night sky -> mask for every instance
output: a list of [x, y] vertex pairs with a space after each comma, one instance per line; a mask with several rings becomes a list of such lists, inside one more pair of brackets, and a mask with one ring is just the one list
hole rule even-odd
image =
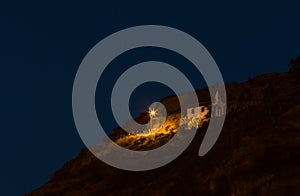
[[[84, 146], [75, 128], [72, 113], [72, 86], [76, 72], [82, 60], [88, 51], [98, 42], [112, 33], [132, 26], [149, 24], [170, 26], [186, 32], [200, 41], [208, 50], [214, 58], [220, 69], [226, 82], [243, 81], [260, 74], [272, 72], [287, 72], [290, 59], [300, 54], [300, 16], [299, 11], [300, 3], [286, 1], [282, 4], [261, 2], [253, 3], [245, 3], [241, 1], [233, 3], [224, 2], [198, 3], [181, 3], [154, 1], [131, 3], [127, 1], [91, 4], [84, 1], [80, 4], [75, 2], [48, 4], [43, 2], [35, 3], [24, 3], [13, 3], [9, 5], [0, 4], [1, 39], [1, 75], [0, 79], [1, 91], [1, 158], [0, 179], [1, 189], [0, 195], [16, 195], [31, 191], [46, 182], [50, 174], [59, 168], [67, 161], [75, 157]], [[113, 72], [107, 71], [106, 78], [114, 78], [124, 67], [133, 65], [144, 60], [161, 60], [176, 64], [181, 64], [186, 62], [169, 51], [158, 52], [151, 48], [145, 48], [140, 51], [130, 51], [127, 57], [121, 55], [119, 59], [112, 63], [125, 65], [122, 69], [117, 69]], [[138, 115], [154, 101], [172, 93], [170, 90], [157, 84], [146, 84], [137, 90], [132, 99], [131, 106], [134, 115]], [[109, 100], [109, 90], [97, 88], [96, 104], [100, 107], [103, 102]], [[193, 70], [187, 70], [187, 75], [193, 80], [196, 88], [201, 88], [203, 84], [201, 77], [193, 75]], [[112, 129], [113, 123], [106, 126]], [[110, 88], [108, 83], [103, 86]]]

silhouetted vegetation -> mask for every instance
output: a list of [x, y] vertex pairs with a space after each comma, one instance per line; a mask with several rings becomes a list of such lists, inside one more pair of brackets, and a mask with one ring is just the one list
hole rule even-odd
[[289, 71], [291, 74], [292, 75], [298, 77], [300, 76], [300, 55], [296, 58], [291, 60], [289, 66]]

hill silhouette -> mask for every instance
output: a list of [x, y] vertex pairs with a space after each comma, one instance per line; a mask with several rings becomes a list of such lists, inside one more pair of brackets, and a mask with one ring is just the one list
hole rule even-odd
[[[266, 74], [252, 78], [245, 82], [226, 84], [228, 111], [223, 129], [217, 142], [208, 154], [203, 157], [198, 157], [198, 151], [209, 122], [209, 120], [202, 123], [192, 143], [179, 157], [169, 164], [154, 170], [142, 172], [133, 172], [120, 170], [107, 165], [99, 160], [86, 149], [82, 149], [78, 156], [68, 162], [60, 169], [51, 175], [50, 181], [27, 195], [300, 195], [300, 92], [299, 70], [300, 66], [300, 57], [292, 60], [290, 64], [291, 70], [286, 73], [274, 73]], [[133, 138], [131, 144], [125, 144], [119, 141], [129, 136], [119, 128], [116, 128], [110, 137], [121, 145], [136, 150], [149, 149], [167, 141], [175, 133], [167, 132], [146, 142], [135, 142], [142, 138]], [[177, 98], [172, 96], [161, 100], [171, 114], [176, 116], [180, 110]], [[207, 89], [196, 91], [203, 101], [209, 105], [209, 95]], [[146, 123], [149, 119], [145, 113], [135, 120]], [[169, 118], [168, 122], [174, 123]]]

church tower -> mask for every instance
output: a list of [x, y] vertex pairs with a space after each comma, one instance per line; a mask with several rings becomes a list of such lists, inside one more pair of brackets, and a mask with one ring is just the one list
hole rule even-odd
[[212, 104], [212, 117], [219, 117], [223, 115], [225, 115], [225, 105], [226, 105], [222, 100], [218, 91], [217, 90], [214, 98], [214, 102]]

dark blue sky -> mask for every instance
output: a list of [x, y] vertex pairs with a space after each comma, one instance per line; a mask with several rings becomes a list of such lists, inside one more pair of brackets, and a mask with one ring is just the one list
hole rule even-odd
[[[290, 59], [300, 54], [300, 40], [299, 11], [300, 3], [290, 1], [279, 4], [274, 2], [252, 2], [247, 3], [240, 1], [232, 3], [225, 2], [197, 3], [190, 3], [186, 1], [182, 3], [154, 1], [131, 3], [127, 1], [106, 3], [54, 3], [13, 3], [9, 5], [0, 4], [1, 43], [1, 75], [0, 79], [1, 91], [1, 156], [0, 180], [2, 195], [15, 195], [28, 192], [46, 182], [49, 174], [56, 170], [76, 155], [83, 146], [75, 127], [72, 116], [71, 100], [72, 86], [77, 69], [86, 53], [99, 41], [110, 34], [124, 28], [138, 25], [153, 24], [170, 26], [186, 32], [198, 39], [210, 52], [218, 64], [226, 82], [246, 80], [251, 77], [264, 73], [286, 71]], [[135, 111], [140, 111], [143, 107], [143, 103], [148, 104], [163, 94], [149, 93], [145, 101], [140, 101]], [[167, 59], [173, 55], [166, 54], [163, 59]], [[141, 52], [139, 58], [144, 57]]]

